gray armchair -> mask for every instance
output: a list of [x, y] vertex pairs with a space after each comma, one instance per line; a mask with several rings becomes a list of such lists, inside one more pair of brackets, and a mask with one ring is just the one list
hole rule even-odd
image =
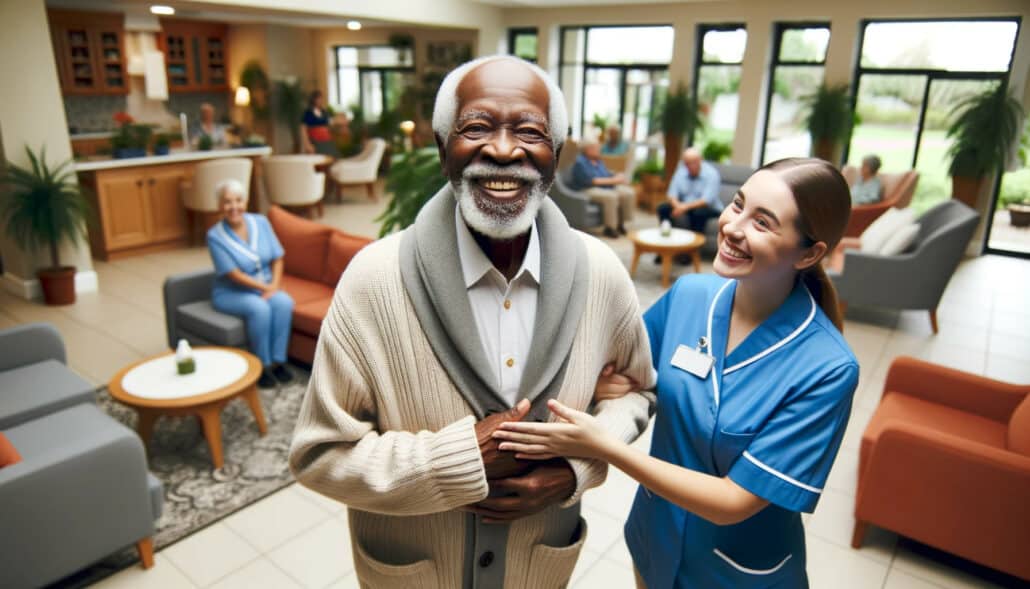
[[582, 230], [600, 227], [603, 223], [601, 208], [597, 203], [592, 202], [585, 192], [572, 189], [564, 176], [565, 172], [555, 173], [555, 180], [550, 191], [550, 195], [556, 204], [563, 213], [570, 225], [574, 228]]
[[894, 256], [882, 256], [848, 249], [844, 254], [843, 269], [829, 271], [843, 304], [879, 306], [901, 309], [928, 310], [934, 334], [938, 331], [936, 310], [943, 292], [962, 257], [978, 223], [979, 214], [959, 201], [951, 199], [933, 207], [916, 220], [920, 227], [914, 243], [904, 253]]
[[211, 302], [212, 287], [215, 275], [213, 269], [209, 269], [168, 276], [163, 285], [164, 306], [166, 318], [166, 331], [169, 347], [174, 349], [179, 339], [186, 339], [192, 345], [214, 345], [246, 348], [248, 343], [245, 323], [241, 318], [223, 313], [214, 309]]
[[21, 456], [21, 460], [0, 470], [0, 588], [40, 587], [62, 578], [135, 542], [145, 569], [152, 566], [154, 522], [160, 515], [163, 501], [162, 483], [148, 472], [145, 452], [139, 436], [101, 411], [93, 402], [93, 388], [64, 365], [64, 347], [59, 334], [50, 324], [31, 324], [0, 331], [0, 349], [6, 350], [0, 363], [0, 405], [5, 415], [3, 432]]
[[[720, 174], [720, 180], [719, 197], [724, 206], [728, 206], [739, 189], [756, 170], [751, 166], [732, 164], [713, 164]], [[706, 239], [705, 244], [701, 249], [707, 253], [713, 253], [717, 250], [718, 216], [708, 220], [705, 226], [704, 234]]]

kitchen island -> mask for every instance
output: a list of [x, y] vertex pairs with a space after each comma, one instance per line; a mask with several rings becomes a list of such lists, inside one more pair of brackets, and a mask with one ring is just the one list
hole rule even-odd
[[266, 146], [205, 151], [175, 151], [166, 155], [119, 159], [97, 158], [76, 162], [74, 168], [82, 185], [86, 186], [96, 214], [89, 230], [91, 249], [94, 257], [107, 260], [185, 246], [188, 242], [190, 231], [181, 195], [181, 185], [192, 179], [194, 167], [205, 160], [232, 157], [245, 157], [255, 161], [251, 181], [251, 206], [256, 205], [256, 187], [260, 172], [260, 160], [271, 153], [271, 148]]

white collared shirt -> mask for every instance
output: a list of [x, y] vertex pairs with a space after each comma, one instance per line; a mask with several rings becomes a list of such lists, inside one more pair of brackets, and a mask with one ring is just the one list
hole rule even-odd
[[457, 232], [458, 252], [469, 300], [486, 357], [496, 375], [502, 397], [513, 407], [516, 402], [525, 363], [528, 357], [534, 329], [540, 273], [540, 248], [536, 223], [531, 227], [530, 240], [521, 266], [510, 283], [498, 269], [496, 269], [475, 240], [456, 206], [455, 212]]

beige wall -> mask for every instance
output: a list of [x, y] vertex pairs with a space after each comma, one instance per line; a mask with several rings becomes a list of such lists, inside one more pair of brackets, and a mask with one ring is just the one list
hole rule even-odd
[[[27, 144], [35, 150], [46, 145], [48, 163], [55, 164], [68, 160], [72, 155], [58, 77], [43, 0], [0, 1], [0, 23], [4, 24], [0, 38], [0, 79], [5, 81], [6, 87], [0, 94], [0, 121], [2, 152], [13, 164], [28, 165], [24, 149]], [[5, 233], [0, 235], [0, 253], [3, 257], [5, 274], [4, 279], [7, 286], [26, 287], [32, 281], [38, 268], [49, 264], [48, 255], [42, 252], [34, 256], [22, 251]], [[85, 283], [96, 284], [88, 247], [84, 242], [77, 248], [65, 247], [60, 251], [61, 263], [76, 266], [81, 274], [91, 276]]]

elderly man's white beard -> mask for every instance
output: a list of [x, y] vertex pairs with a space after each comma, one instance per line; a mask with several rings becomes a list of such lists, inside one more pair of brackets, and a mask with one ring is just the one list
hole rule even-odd
[[[486, 164], [470, 164], [463, 172], [461, 181], [456, 183], [452, 182], [462, 217], [469, 226], [478, 233], [495, 240], [510, 240], [529, 231], [543, 201], [547, 194], [547, 187], [539, 173], [522, 168], [514, 169]], [[484, 198], [477, 198], [471, 187], [471, 183], [479, 179], [499, 176], [511, 177], [529, 182], [530, 188], [525, 202], [500, 203]]]

